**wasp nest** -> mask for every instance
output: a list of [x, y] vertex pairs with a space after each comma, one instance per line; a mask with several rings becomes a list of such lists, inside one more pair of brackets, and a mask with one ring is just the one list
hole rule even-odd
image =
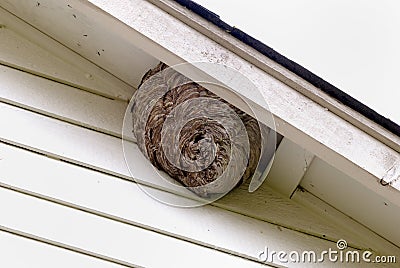
[[[228, 185], [231, 189], [240, 182], [244, 182], [252, 176], [257, 166], [261, 150], [261, 137], [260, 130], [257, 120], [232, 105], [200, 85], [190, 80], [163, 63], [160, 64], [145, 74], [139, 87], [134, 96], [132, 109], [133, 117], [133, 132], [139, 148], [155, 167], [165, 172], [171, 177], [201, 197], [206, 197], [212, 194], [218, 194], [226, 191]], [[240, 119], [238, 123], [233, 120], [219, 120], [206, 116], [197, 116], [186, 122], [179, 128], [166, 124], [170, 117], [179, 121], [179, 114], [174, 113], [174, 110], [186, 103], [195, 100], [209, 100], [221, 103], [232, 110], [236, 117]], [[235, 158], [237, 162], [244, 163], [244, 168], [240, 170], [234, 170], [241, 164], [237, 163], [230, 163], [232, 155], [232, 136], [236, 135], [234, 131], [229, 134], [226, 130], [225, 123], [233, 124], [233, 129], [245, 128], [246, 135], [243, 145], [246, 141], [250, 149], [246, 154], [243, 149]], [[207, 114], [221, 114], [221, 109], [216, 108], [212, 105], [203, 105], [199, 108], [189, 104], [181, 113], [187, 114], [195, 113], [202, 109], [206, 110]], [[221, 182], [215, 183], [227, 169], [232, 169], [227, 177]], [[176, 128], [180, 131], [175, 135], [166, 135], [163, 139], [163, 133], [174, 133], [175, 129], [167, 128]], [[167, 156], [176, 149], [175, 155]], [[232, 181], [238, 173], [239, 179]], [[178, 145], [172, 149], [174, 143]]]

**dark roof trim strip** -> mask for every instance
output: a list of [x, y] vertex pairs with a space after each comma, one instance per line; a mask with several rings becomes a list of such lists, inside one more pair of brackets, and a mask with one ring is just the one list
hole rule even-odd
[[197, 14], [221, 29], [229, 33], [234, 37], [255, 49], [259, 52], [271, 59], [310, 83], [347, 106], [360, 113], [369, 119], [382, 126], [396, 135], [400, 137], [400, 126], [394, 122], [378, 113], [362, 103], [323, 79], [308, 70], [295, 62], [287, 58], [263, 43], [242, 31], [237, 28], [233, 27], [221, 20], [219, 16], [202, 6], [190, 0], [175, 0], [176, 2]]

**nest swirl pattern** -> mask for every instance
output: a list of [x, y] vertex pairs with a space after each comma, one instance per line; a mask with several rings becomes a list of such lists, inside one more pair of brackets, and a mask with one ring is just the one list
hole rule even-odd
[[[143, 76], [142, 81], [133, 98], [132, 114], [133, 122], [133, 133], [137, 140], [138, 147], [155, 167], [165, 172], [172, 178], [199, 196], [206, 197], [215, 194], [226, 193], [235, 186], [250, 179], [257, 166], [261, 151], [261, 137], [260, 130], [257, 120], [224, 100], [200, 85], [190, 80], [163, 63], [159, 63], [155, 68], [150, 70]], [[232, 111], [230, 115], [220, 108], [221, 104]], [[183, 122], [179, 128], [170, 122]], [[203, 116], [201, 109], [214, 116]], [[194, 101], [204, 104], [199, 106], [193, 105]], [[227, 132], [226, 125], [231, 124], [231, 130]], [[249, 146], [248, 152], [243, 148]], [[240, 128], [246, 135], [241, 134]], [[239, 148], [234, 152], [233, 147]], [[213, 105], [218, 102], [220, 106]]]

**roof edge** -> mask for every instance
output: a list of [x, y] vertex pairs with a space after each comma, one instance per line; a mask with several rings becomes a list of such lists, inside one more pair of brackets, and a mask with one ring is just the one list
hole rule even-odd
[[221, 20], [219, 16], [206, 8], [190, 0], [174, 0], [174, 1], [195, 13], [242, 42], [256, 50], [260, 53], [287, 69], [311, 84], [350, 108], [361, 114], [370, 120], [378, 124], [391, 132], [400, 138], [400, 126], [388, 118], [385, 117], [369, 107], [313, 73], [299, 64], [289, 59], [265, 44], [249, 35], [237, 28], [232, 26]]

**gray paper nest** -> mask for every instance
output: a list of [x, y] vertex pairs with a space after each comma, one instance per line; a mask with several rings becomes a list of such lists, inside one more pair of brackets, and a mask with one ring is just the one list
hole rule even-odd
[[[172, 178], [177, 181], [200, 197], [208, 197], [214, 194], [226, 193], [239, 184], [248, 180], [253, 174], [257, 166], [261, 150], [261, 137], [259, 125], [255, 119], [227, 102], [208, 90], [177, 72], [163, 63], [160, 64], [145, 74], [140, 85], [133, 98], [132, 114], [133, 122], [133, 132], [140, 150], [156, 168], [165, 172]], [[180, 132], [175, 135], [168, 135], [163, 137], [162, 131], [173, 133], [177, 129], [167, 129], [175, 127], [164, 125], [169, 118], [179, 121], [181, 115], [195, 114], [199, 112], [199, 108], [187, 103], [196, 99], [201, 100], [206, 99], [221, 102], [232, 110], [236, 117], [240, 118], [239, 123], [235, 123], [227, 117], [221, 121], [199, 116], [187, 122], [179, 128]], [[244, 127], [247, 133], [247, 137], [239, 137], [239, 141], [234, 145], [239, 148], [239, 153], [232, 157], [232, 134], [226, 133], [225, 124], [235, 124], [232, 129], [239, 129]], [[202, 105], [203, 109], [216, 114], [221, 113], [219, 109], [213, 108], [213, 105]], [[174, 152], [173, 143], [178, 144], [179, 153]], [[173, 113], [174, 109], [179, 106], [182, 113]], [[171, 162], [172, 158], [180, 163], [179, 167]], [[241, 150], [247, 144], [249, 151]], [[209, 147], [213, 150], [203, 150]], [[235, 163], [231, 163], [234, 158]]]

